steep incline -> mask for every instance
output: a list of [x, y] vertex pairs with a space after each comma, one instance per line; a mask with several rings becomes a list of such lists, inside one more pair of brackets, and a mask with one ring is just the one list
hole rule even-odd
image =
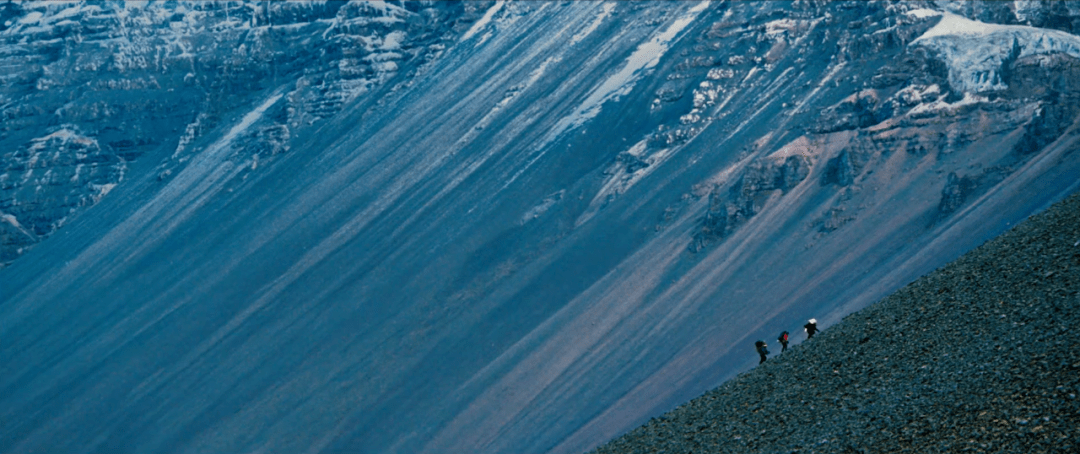
[[1080, 355], [1070, 337], [1080, 318], [1080, 195], [1075, 195], [942, 268], [927, 275], [873, 305], [847, 317], [810, 341], [771, 358], [764, 364], [597, 449], [593, 453], [789, 452], [812, 453], [851, 452], [1076, 452], [1080, 447]]
[[[4, 64], [18, 69], [4, 86], [0, 215], [5, 267], [0, 277], [0, 451], [125, 452], [581, 452], [753, 366], [745, 346], [815, 315], [826, 327], [1060, 200], [1080, 187], [1080, 60], [1073, 21], [1080, 8], [970, 2], [385, 2], [15, 2], [0, 8]], [[982, 73], [965, 72], [963, 64], [978, 60]], [[965, 24], [958, 31], [939, 28], [946, 21]]]

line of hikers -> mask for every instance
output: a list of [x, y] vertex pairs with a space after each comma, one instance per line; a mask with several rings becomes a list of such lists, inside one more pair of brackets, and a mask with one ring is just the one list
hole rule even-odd
[[[758, 340], [755, 344], [757, 351], [760, 356], [760, 360], [759, 364], [764, 363], [769, 352], [764, 341]], [[808, 323], [804, 325], [804, 329], [807, 335], [807, 339], [811, 339], [818, 330], [816, 323], [816, 319], [810, 318]], [[778, 338], [779, 343], [783, 346], [781, 352], [786, 351], [789, 341], [789, 334], [787, 331], [783, 331]]]

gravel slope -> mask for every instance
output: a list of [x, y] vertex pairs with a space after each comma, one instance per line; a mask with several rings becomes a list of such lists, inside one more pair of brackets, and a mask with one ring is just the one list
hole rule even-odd
[[[1080, 321], [1080, 193], [1075, 195], [880, 301], [758, 367], [597, 449], [595, 453], [839, 452], [1080, 452], [1080, 356], [1073, 334]], [[753, 346], [747, 345], [747, 355], [754, 355]]]

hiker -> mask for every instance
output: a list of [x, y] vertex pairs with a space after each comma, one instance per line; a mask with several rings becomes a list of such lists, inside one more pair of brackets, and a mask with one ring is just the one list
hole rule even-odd
[[779, 343], [783, 346], [781, 352], [785, 352], [788, 345], [789, 339], [788, 341], [789, 334], [787, 331], [783, 331], [780, 335], [778, 339]]
[[812, 318], [808, 322], [804, 327], [807, 334], [807, 339], [812, 338], [814, 334], [818, 331], [816, 324], [816, 320]]
[[760, 360], [759, 364], [766, 362], [766, 355], [769, 353], [767, 349], [765, 341], [758, 340], [755, 344], [757, 351], [760, 356]]

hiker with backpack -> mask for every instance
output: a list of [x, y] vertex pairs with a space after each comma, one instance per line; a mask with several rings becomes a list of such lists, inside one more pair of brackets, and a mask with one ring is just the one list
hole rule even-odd
[[778, 339], [779, 343], [783, 346], [781, 352], [783, 353], [787, 348], [789, 342], [788, 337], [789, 339], [789, 334], [787, 331], [783, 331], [780, 335]]
[[805, 326], [804, 324], [804, 328], [807, 334], [807, 339], [810, 339], [818, 330], [816, 323], [816, 319], [811, 318]]
[[760, 360], [759, 364], [766, 362], [766, 355], [769, 353], [766, 346], [765, 342], [761, 340], [757, 340], [755, 344], [756, 349], [760, 356]]

